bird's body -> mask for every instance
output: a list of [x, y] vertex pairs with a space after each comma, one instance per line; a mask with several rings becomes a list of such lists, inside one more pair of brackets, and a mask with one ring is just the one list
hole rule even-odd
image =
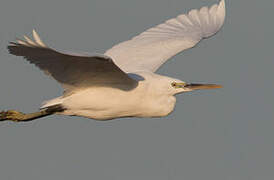
[[8, 47], [10, 53], [18, 56], [22, 56], [59, 82], [65, 90], [64, 95], [55, 99], [47, 101], [41, 108], [40, 114], [34, 113], [27, 115], [14, 111], [1, 112], [0, 119], [23, 121], [55, 113], [58, 114], [81, 116], [98, 120], [106, 120], [123, 117], [159, 117], [168, 115], [174, 109], [176, 101], [175, 94], [200, 89], [209, 89], [220, 88], [220, 86], [212, 84], [188, 84], [180, 80], [160, 75], [154, 72], [167, 60], [178, 53], [186, 49], [194, 47], [200, 40], [211, 36], [218, 32], [224, 23], [225, 15], [225, 1], [221, 0], [221, 2], [210, 7], [204, 7], [199, 10], [194, 9], [187, 14], [183, 14], [155, 27], [151, 28], [128, 41], [123, 42], [106, 51], [104, 55], [100, 54], [89, 54], [67, 53], [54, 50], [45, 45], [35, 31], [33, 31], [34, 41], [24, 35], [25, 40], [18, 39], [16, 43], [11, 43]]
[[[173, 93], [178, 93], [181, 91], [175, 89], [172, 92], [172, 86], [170, 85], [175, 79], [170, 78], [149, 72], [137, 72], [138, 77], [143, 77], [144, 79], [139, 80], [137, 87], [131, 90], [127, 91], [116, 88], [103, 87], [95, 88], [88, 88], [71, 95], [54, 99], [46, 103], [43, 107], [47, 107], [61, 103], [65, 110], [59, 114], [82, 116], [99, 120], [107, 120], [119, 117], [159, 117], [168, 115], [174, 108], [176, 100]], [[164, 84], [159, 84], [159, 80], [168, 82]], [[170, 91], [167, 91], [168, 87], [162, 85], [166, 85], [170, 86]]]

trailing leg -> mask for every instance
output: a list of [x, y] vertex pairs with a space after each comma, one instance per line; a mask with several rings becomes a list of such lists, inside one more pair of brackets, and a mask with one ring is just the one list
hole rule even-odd
[[64, 110], [64, 108], [60, 105], [56, 105], [49, 107], [41, 110], [41, 111], [36, 112], [27, 114], [13, 110], [4, 111], [0, 112], [0, 121], [12, 121], [17, 122], [30, 121], [39, 118], [51, 115], [55, 113], [56, 112], [60, 112]]

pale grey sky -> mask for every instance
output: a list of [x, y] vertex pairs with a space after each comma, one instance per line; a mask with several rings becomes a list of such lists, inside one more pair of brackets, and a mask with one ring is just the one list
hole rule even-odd
[[[225, 88], [218, 90], [193, 92], [177, 96], [176, 110], [166, 118], [128, 118], [105, 122], [98, 122], [80, 117], [52, 116], [28, 123], [0, 123], [0, 179], [9, 180], [139, 180], [274, 180], [274, 116], [273, 107], [274, 97], [273, 93], [274, 85], [273, 74], [274, 60], [273, 41], [274, 43], [273, 0], [226, 0], [227, 15], [224, 27], [217, 35], [200, 43], [197, 47], [179, 54], [161, 68], [159, 73], [177, 78], [189, 82], [200, 82], [221, 83]], [[27, 112], [36, 111], [42, 101], [61, 95], [62, 90], [59, 84], [45, 75], [38, 69], [20, 58], [8, 54], [6, 47], [9, 42], [25, 34], [29, 35], [34, 27], [47, 44], [58, 49], [102, 52], [118, 42], [128, 39], [146, 29], [194, 8], [219, 2], [215, 0], [76, 0], [1, 0], [0, 5], [0, 109], [15, 109]]]

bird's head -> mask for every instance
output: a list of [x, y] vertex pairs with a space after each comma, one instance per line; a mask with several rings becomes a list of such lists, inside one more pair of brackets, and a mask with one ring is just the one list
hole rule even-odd
[[144, 76], [144, 82], [150, 84], [151, 89], [154, 93], [156, 92], [162, 94], [166, 94], [173, 95], [181, 93], [186, 92], [197, 90], [210, 89], [222, 88], [222, 86], [221, 85], [213, 84], [191, 83], [187, 83], [178, 79], [173, 78], [152, 73], [144, 72], [140, 74], [143, 78]]
[[[161, 77], [162, 81], [162, 88], [167, 89], [168, 93], [173, 95], [185, 92], [188, 92], [196, 90], [211, 89], [222, 88], [222, 86], [220, 85], [215, 84], [191, 83], [187, 83], [178, 79], [167, 77], [163, 77], [163, 76]], [[166, 83], [163, 83], [164, 82]]]
[[170, 84], [170, 88], [174, 95], [175, 94], [186, 92], [197, 90], [209, 89], [213, 89], [222, 88], [222, 86], [220, 85], [214, 84], [210, 84], [194, 83], [187, 83], [180, 80], [173, 79], [173, 82], [171, 79]]

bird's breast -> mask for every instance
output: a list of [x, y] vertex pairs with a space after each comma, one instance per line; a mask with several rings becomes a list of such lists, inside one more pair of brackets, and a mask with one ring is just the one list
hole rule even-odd
[[144, 113], [145, 117], [159, 117], [166, 116], [172, 112], [175, 106], [176, 102], [176, 98], [173, 96], [165, 96], [153, 97], [153, 96], [148, 98], [150, 99], [146, 101], [148, 102], [144, 104], [144, 109], [145, 107]]

